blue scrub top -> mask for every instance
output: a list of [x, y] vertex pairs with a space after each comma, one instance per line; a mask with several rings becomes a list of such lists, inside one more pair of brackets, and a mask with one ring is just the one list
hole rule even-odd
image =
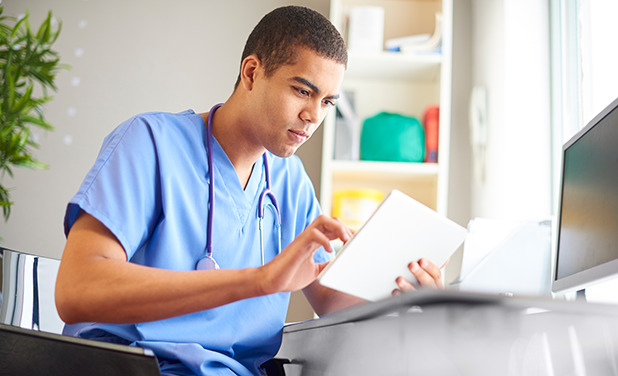
[[[130, 262], [149, 266], [174, 270], [193, 270], [198, 260], [205, 255], [208, 205], [208, 190], [211, 174], [215, 175], [215, 208], [213, 230], [213, 256], [222, 268], [242, 268], [262, 265], [257, 214], [258, 197], [266, 185], [262, 158], [256, 161], [247, 186], [243, 189], [233, 166], [218, 142], [213, 139], [214, 171], [208, 171], [206, 144], [206, 127], [201, 116], [190, 109], [178, 114], [162, 113], [149, 113], [136, 116], [123, 123], [105, 139], [97, 160], [68, 206], [65, 216], [65, 235], [69, 232], [80, 210], [84, 210], [102, 222], [117, 238], [124, 248]], [[159, 321], [129, 325], [93, 324], [81, 330], [80, 336], [126, 343], [152, 349], [162, 361], [161, 365], [180, 360], [189, 371], [198, 374], [256, 374], [260, 364], [274, 356], [279, 349], [290, 293], [280, 293], [240, 301], [209, 310]], [[299, 159], [295, 156], [283, 159], [269, 153], [272, 189], [278, 200], [282, 222], [282, 247], [286, 246], [319, 215], [320, 209], [311, 183]], [[266, 210], [264, 255], [266, 263], [277, 254], [276, 216], [272, 210]], [[314, 255], [317, 262], [327, 261], [331, 256], [321, 249]]]

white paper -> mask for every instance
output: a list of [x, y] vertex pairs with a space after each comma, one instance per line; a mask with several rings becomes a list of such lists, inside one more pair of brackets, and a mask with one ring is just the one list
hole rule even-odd
[[451, 283], [451, 287], [466, 291], [497, 293], [505, 295], [550, 295], [551, 267], [551, 221], [533, 221], [474, 218], [468, 225], [468, 233], [463, 250], [463, 255], [460, 274], [458, 278]]
[[462, 261], [460, 275], [459, 279], [462, 280], [472, 273], [478, 268], [482, 266], [484, 260], [507, 239], [523, 227], [525, 223], [517, 221], [506, 221], [483, 218], [475, 218], [468, 223], [468, 234], [463, 251], [465, 256]]

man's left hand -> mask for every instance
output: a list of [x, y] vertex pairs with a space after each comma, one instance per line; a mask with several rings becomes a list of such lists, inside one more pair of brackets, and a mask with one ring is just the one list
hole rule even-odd
[[427, 259], [422, 258], [417, 261], [413, 261], [407, 265], [410, 271], [416, 278], [418, 282], [416, 286], [411, 283], [402, 276], [397, 277], [396, 282], [398, 289], [393, 290], [393, 295], [408, 291], [415, 290], [420, 287], [439, 288], [443, 288], [443, 285], [441, 269]]

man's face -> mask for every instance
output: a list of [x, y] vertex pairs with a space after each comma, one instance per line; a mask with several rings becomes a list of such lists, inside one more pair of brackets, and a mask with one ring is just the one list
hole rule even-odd
[[254, 137], [270, 152], [281, 157], [290, 157], [306, 141], [308, 140], [323, 120], [328, 110], [334, 106], [339, 95], [345, 67], [333, 60], [322, 57], [309, 49], [298, 48], [296, 63], [283, 65], [273, 72], [268, 78], [260, 67], [254, 87], [254, 107], [255, 120], [252, 124]]

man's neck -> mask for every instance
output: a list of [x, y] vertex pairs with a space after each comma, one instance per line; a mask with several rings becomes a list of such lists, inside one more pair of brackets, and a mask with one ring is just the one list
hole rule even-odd
[[[250, 177], [255, 163], [265, 151], [262, 147], [258, 147], [245, 138], [238, 124], [244, 120], [234, 111], [233, 106], [228, 101], [216, 111], [213, 117], [212, 131], [213, 135], [224, 151], [235, 169], [239, 179], [241, 186], [245, 189]], [[202, 114], [205, 124], [207, 120], [207, 114]]]

